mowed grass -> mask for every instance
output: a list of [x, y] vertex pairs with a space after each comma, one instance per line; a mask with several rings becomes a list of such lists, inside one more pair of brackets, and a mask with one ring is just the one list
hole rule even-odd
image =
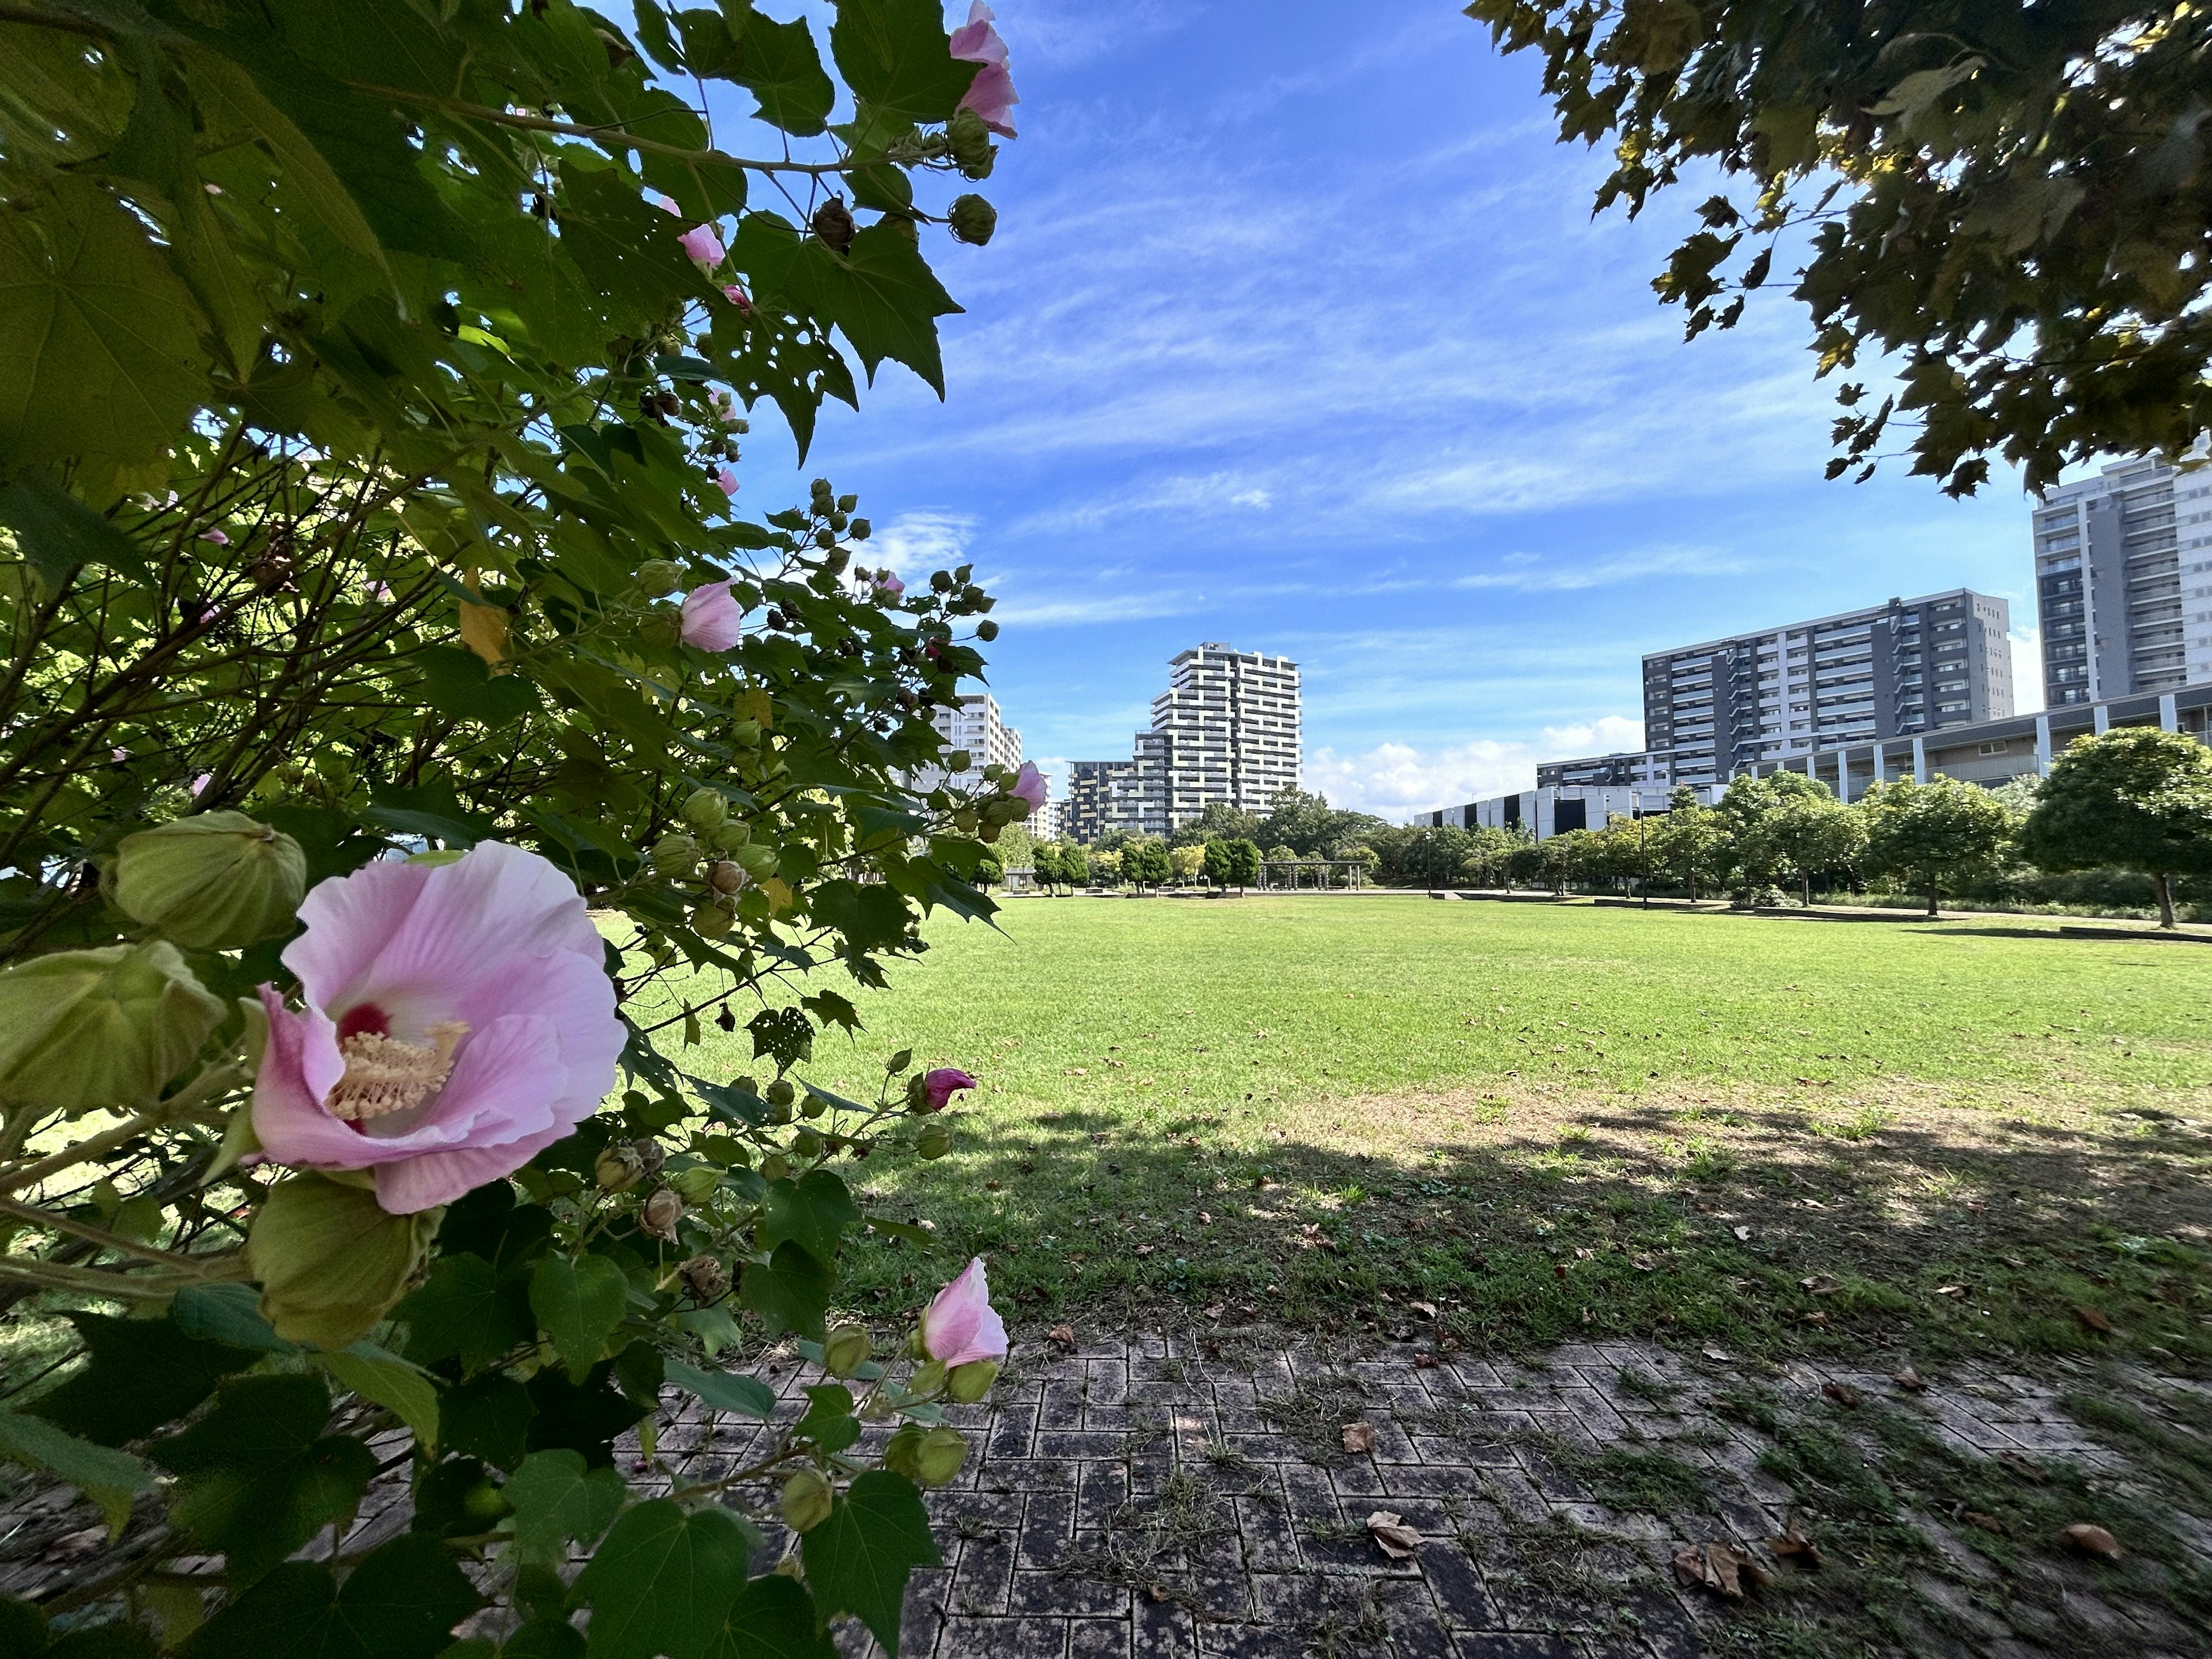
[[[1881, 1342], [1933, 1360], [1958, 1349], [2130, 1352], [2172, 1367], [2212, 1361], [2206, 1085], [2212, 1085], [2212, 949], [2065, 939], [2030, 924], [1820, 922], [1541, 904], [1285, 896], [1213, 901], [1018, 900], [994, 928], [943, 921], [886, 992], [854, 994], [868, 1028], [858, 1043], [825, 1037], [805, 1075], [842, 1094], [872, 1097], [884, 1054], [911, 1046], [917, 1066], [960, 1065], [983, 1081], [957, 1110], [957, 1150], [930, 1164], [883, 1156], [846, 1170], [882, 1212], [933, 1222], [943, 1252], [872, 1241], [853, 1252], [848, 1284], [860, 1311], [902, 1310], [970, 1251], [987, 1255], [1001, 1300], [1050, 1320], [1126, 1318], [1173, 1303], [1211, 1318], [1410, 1334], [1473, 1345], [1522, 1348], [1571, 1334], [1653, 1334], [1767, 1353]], [[686, 1062], [709, 1078], [762, 1072], [744, 1033], [708, 1028]]]

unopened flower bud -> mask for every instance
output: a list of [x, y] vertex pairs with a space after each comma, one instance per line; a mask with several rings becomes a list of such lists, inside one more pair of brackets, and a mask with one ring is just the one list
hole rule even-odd
[[957, 239], [972, 245], [981, 246], [989, 243], [995, 230], [998, 214], [991, 204], [979, 195], [969, 193], [956, 198], [948, 210], [948, 223]]
[[884, 1467], [910, 1480], [918, 1480], [918, 1455], [927, 1430], [917, 1424], [908, 1422], [894, 1431], [884, 1447], [880, 1458]]
[[789, 1160], [782, 1154], [779, 1152], [767, 1155], [761, 1163], [760, 1172], [764, 1180], [770, 1182], [787, 1178], [790, 1172]]
[[952, 1150], [954, 1140], [953, 1133], [950, 1127], [942, 1124], [931, 1124], [922, 1129], [916, 1139], [915, 1148], [918, 1156], [926, 1160], [934, 1160], [945, 1155]]
[[836, 498], [836, 510], [841, 514], [850, 514], [857, 507], [858, 495], [849, 493]]
[[189, 817], [126, 837], [120, 843], [112, 876], [112, 895], [118, 908], [189, 950], [222, 950], [243, 946], [289, 928], [306, 889], [306, 855], [295, 840], [235, 811], [213, 811]]
[[683, 568], [672, 561], [654, 559], [647, 561], [640, 567], [637, 574], [638, 586], [647, 598], [657, 599], [671, 595], [681, 586], [684, 577]]
[[682, 636], [682, 616], [677, 609], [666, 606], [656, 606], [645, 613], [639, 622], [638, 635], [641, 642], [649, 647], [671, 647], [680, 642]]
[[834, 1488], [819, 1471], [810, 1467], [799, 1469], [784, 1482], [780, 1497], [780, 1507], [784, 1521], [794, 1532], [805, 1534], [828, 1518], [834, 1504]]
[[624, 1192], [637, 1184], [643, 1176], [642, 1164], [634, 1146], [625, 1141], [610, 1144], [599, 1153], [594, 1163], [594, 1179], [603, 1190], [611, 1193]]
[[681, 809], [681, 814], [685, 823], [696, 830], [704, 831], [712, 830], [724, 823], [727, 814], [727, 801], [719, 792], [711, 788], [701, 787], [687, 797]]
[[758, 745], [763, 728], [757, 720], [749, 719], [733, 722], [729, 730], [729, 739], [735, 747], [744, 749], [755, 748]]
[[802, 1128], [795, 1133], [791, 1144], [793, 1154], [799, 1158], [810, 1160], [818, 1157], [823, 1148], [823, 1141], [820, 1135], [810, 1128]]
[[986, 644], [996, 640], [1000, 632], [999, 623], [987, 618], [976, 625], [976, 637]]
[[831, 197], [817, 208], [809, 222], [816, 236], [833, 252], [842, 254], [848, 252], [854, 239], [857, 226], [842, 198]]
[[798, 1109], [800, 1115], [808, 1120], [818, 1119], [827, 1110], [827, 1103], [820, 1097], [810, 1092], [798, 1101]]
[[688, 876], [696, 869], [701, 855], [699, 845], [691, 836], [679, 833], [672, 833], [663, 836], [654, 845], [648, 856], [650, 864], [658, 874], [674, 877]]
[[947, 1374], [945, 1367], [941, 1360], [933, 1358], [926, 1360], [915, 1369], [908, 1382], [908, 1391], [915, 1395], [925, 1397], [933, 1396], [940, 1391], [945, 1383]]
[[672, 1177], [670, 1184], [682, 1197], [687, 1205], [696, 1206], [707, 1202], [719, 1188], [722, 1178], [721, 1172], [712, 1166], [702, 1164], [683, 1170]]
[[972, 1404], [979, 1402], [988, 1395], [1000, 1371], [999, 1361], [981, 1358], [955, 1367], [949, 1373], [946, 1389], [947, 1397], [957, 1404]]
[[200, 986], [175, 946], [158, 939], [143, 945], [61, 952], [33, 958], [0, 973], [0, 1098], [16, 1104], [73, 1115], [95, 1108], [131, 1106], [151, 1098], [188, 1063], [227, 1012], [226, 1004]]
[[872, 533], [870, 521], [864, 518], [854, 518], [848, 533], [852, 540], [866, 542]]
[[691, 926], [701, 936], [709, 939], [719, 939], [727, 934], [734, 923], [734, 915], [719, 902], [709, 901], [696, 906], [690, 915]]
[[788, 1106], [794, 1101], [797, 1093], [794, 1086], [787, 1079], [779, 1078], [769, 1083], [763, 1097], [772, 1104]]
[[744, 887], [749, 878], [740, 865], [727, 860], [720, 860], [712, 865], [708, 871], [708, 883], [716, 891], [726, 895], [735, 894]]
[[742, 819], [731, 819], [713, 831], [708, 837], [708, 842], [718, 853], [732, 854], [750, 843], [750, 825]]
[[750, 842], [744, 845], [729, 850], [732, 858], [756, 880], [763, 879], [775, 873], [778, 861], [778, 853], [775, 848], [755, 842]]
[[678, 1270], [694, 1297], [703, 1303], [714, 1301], [726, 1293], [729, 1286], [728, 1274], [722, 1263], [712, 1255], [702, 1254], [686, 1260]]
[[653, 1190], [641, 1208], [641, 1222], [645, 1231], [652, 1236], [672, 1242], [675, 1238], [677, 1224], [686, 1212], [684, 1204], [677, 1191], [665, 1186]]
[[968, 771], [974, 762], [971, 753], [965, 750], [956, 750], [950, 752], [945, 760], [945, 769], [953, 775]]
[[956, 1477], [968, 1454], [968, 1440], [957, 1431], [945, 1425], [932, 1429], [924, 1436], [915, 1455], [915, 1481], [926, 1489], [944, 1486]]
[[842, 1378], [852, 1376], [868, 1358], [872, 1346], [869, 1334], [864, 1328], [855, 1325], [844, 1325], [835, 1328], [829, 1332], [823, 1344], [823, 1366], [831, 1375]]
[[991, 135], [985, 121], [971, 108], [957, 109], [946, 125], [946, 140], [956, 164], [964, 171], [985, 164], [992, 154]]
[[658, 1175], [665, 1163], [666, 1152], [660, 1142], [650, 1135], [636, 1138], [631, 1144], [632, 1149], [638, 1158], [641, 1172], [647, 1177]]

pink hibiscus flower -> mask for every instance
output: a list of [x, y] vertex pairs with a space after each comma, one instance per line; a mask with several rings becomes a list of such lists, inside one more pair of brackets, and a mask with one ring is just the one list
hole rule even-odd
[[680, 633], [683, 642], [711, 652], [726, 652], [737, 644], [741, 634], [742, 611], [731, 592], [731, 580], [708, 583], [690, 591], [682, 603]]
[[1020, 101], [1009, 76], [1006, 46], [994, 27], [994, 13], [983, 0], [973, 0], [967, 24], [951, 34], [949, 51], [953, 58], [981, 65], [959, 106], [974, 111], [991, 131], [1009, 138], [1018, 136], [1011, 123], [1012, 106]]
[[962, 1091], [971, 1091], [976, 1087], [975, 1079], [959, 1068], [944, 1067], [927, 1073], [922, 1080], [930, 1111], [936, 1112], [944, 1109], [954, 1094]]
[[1008, 1338], [1001, 1317], [990, 1305], [984, 1264], [978, 1256], [953, 1280], [942, 1288], [923, 1315], [922, 1334], [925, 1350], [950, 1370], [977, 1360], [1003, 1360], [1008, 1351]]
[[1032, 763], [1024, 763], [1009, 790], [1012, 795], [1026, 803], [1031, 813], [1040, 811], [1045, 804], [1048, 792], [1046, 781], [1037, 767]]
[[896, 599], [904, 593], [904, 583], [892, 572], [885, 570], [879, 573], [875, 580], [874, 586], [878, 596], [886, 599]]
[[714, 481], [727, 499], [733, 498], [740, 488], [739, 480], [732, 469], [726, 465], [717, 471]]
[[683, 234], [678, 243], [687, 256], [704, 271], [712, 270], [722, 262], [726, 251], [712, 225], [702, 224]]
[[546, 859], [515, 847], [486, 841], [449, 865], [381, 861], [318, 884], [300, 908], [307, 930], [282, 956], [301, 985], [304, 1009], [293, 1012], [270, 985], [259, 988], [270, 1030], [252, 1104], [253, 1128], [268, 1160], [307, 1168], [374, 1170], [379, 1202], [386, 1212], [405, 1215], [450, 1202], [485, 1182], [510, 1174], [592, 1114], [613, 1085], [624, 1036], [604, 964], [604, 945], [573, 883]]

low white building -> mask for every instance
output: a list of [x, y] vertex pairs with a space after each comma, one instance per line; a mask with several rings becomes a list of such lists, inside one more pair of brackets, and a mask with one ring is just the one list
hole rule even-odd
[[[970, 757], [969, 770], [955, 783], [955, 787], [973, 788], [983, 767], [993, 764], [1017, 769], [1024, 760], [1020, 732], [1005, 723], [995, 698], [987, 693], [962, 695], [957, 704], [936, 710], [932, 723], [946, 741], [948, 750], [965, 750]], [[925, 793], [945, 784], [949, 775], [939, 767], [921, 768], [909, 778], [910, 787]]]

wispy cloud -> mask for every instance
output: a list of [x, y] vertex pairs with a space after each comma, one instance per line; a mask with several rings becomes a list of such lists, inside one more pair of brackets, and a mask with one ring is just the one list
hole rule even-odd
[[1309, 754], [1304, 768], [1307, 787], [1325, 794], [1335, 804], [1394, 819], [1533, 787], [1535, 766], [1542, 761], [1633, 749], [1641, 745], [1641, 720], [1608, 715], [1587, 723], [1544, 729], [1537, 739], [1480, 739], [1437, 750], [1423, 750], [1403, 743], [1386, 743], [1362, 752], [1340, 755], [1326, 747]]
[[1526, 593], [1573, 591], [1669, 575], [1723, 575], [1741, 574], [1753, 567], [1749, 559], [1741, 554], [1724, 554], [1711, 549], [1660, 549], [1578, 565], [1553, 566], [1534, 555], [1510, 555], [1499, 562], [1506, 568], [1455, 578], [1450, 585], [1463, 588], [1498, 587]]

